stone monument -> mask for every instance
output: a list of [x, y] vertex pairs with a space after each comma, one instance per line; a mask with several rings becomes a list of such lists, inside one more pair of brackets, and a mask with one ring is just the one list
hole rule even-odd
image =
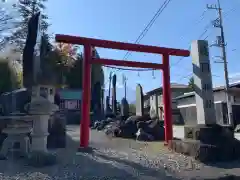
[[144, 114], [144, 107], [143, 96], [143, 92], [142, 87], [139, 83], [136, 87], [136, 116], [143, 116]]
[[117, 107], [116, 92], [116, 85], [117, 77], [115, 73], [112, 78], [112, 108], [113, 114], [115, 114], [116, 116], [117, 111]]
[[123, 98], [121, 101], [121, 108], [120, 106], [121, 114], [122, 117], [125, 121], [129, 116], [129, 106], [128, 102], [126, 98]]
[[92, 106], [91, 110], [92, 109], [94, 113], [94, 116], [99, 119], [101, 117], [102, 113], [102, 109], [101, 104], [102, 106], [101, 99], [101, 86], [100, 82], [96, 82], [93, 87], [92, 92]]
[[30, 90], [32, 86], [33, 85], [37, 83], [38, 76], [41, 72], [40, 56], [41, 44], [41, 40], [42, 36], [40, 32], [41, 17], [41, 13], [35, 13], [30, 19], [28, 23], [28, 32], [26, 41], [25, 46], [23, 50], [23, 81], [24, 87], [28, 88]]
[[197, 110], [197, 124], [209, 125], [216, 124], [216, 120], [214, 104], [214, 100], [212, 82], [212, 77], [210, 63], [208, 45], [207, 41], [197, 41], [193, 42], [191, 50], [193, 69], [194, 87], [196, 104]]
[[112, 112], [111, 108], [110, 107], [110, 102], [109, 104], [110, 99], [109, 96], [106, 96], [106, 102], [105, 113], [106, 115], [110, 113], [111, 112]]
[[216, 119], [214, 105], [214, 101], [212, 83], [209, 53], [208, 45], [207, 41], [199, 40], [192, 43], [191, 51], [191, 55], [193, 60], [194, 86], [196, 100], [197, 114], [196, 125], [190, 125], [186, 124], [184, 128], [184, 140], [173, 140], [169, 143], [170, 147], [177, 152], [192, 156], [197, 159], [203, 162], [217, 161], [232, 160], [236, 158], [239, 150], [239, 144], [237, 140], [235, 140], [233, 131], [230, 126], [228, 127], [218, 125]]

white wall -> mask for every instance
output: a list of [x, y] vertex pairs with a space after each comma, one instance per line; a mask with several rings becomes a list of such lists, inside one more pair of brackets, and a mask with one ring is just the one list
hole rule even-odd
[[[177, 105], [178, 103], [178, 108], [185, 107], [183, 106], [188, 106], [192, 104], [196, 104], [195, 97], [194, 95], [193, 97], [186, 98], [188, 97], [181, 99], [179, 99]], [[226, 95], [224, 91], [216, 91], [218, 92], [214, 92], [214, 102], [215, 102], [219, 101], [226, 102]], [[235, 97], [235, 102], [233, 103], [240, 103], [240, 98], [236, 98]], [[232, 103], [233, 101], [233, 95], [232, 97]], [[240, 97], [240, 95], [238, 96]]]
[[[157, 113], [159, 117], [160, 115], [160, 107], [163, 107], [164, 103], [163, 102], [163, 95], [161, 94], [155, 94], [149, 97], [149, 101], [150, 107], [155, 109], [156, 111], [157, 109]], [[181, 91], [173, 91], [171, 94], [171, 98], [176, 98], [178, 96], [182, 95], [184, 93], [184, 89]], [[177, 104], [175, 100], [173, 101], [172, 102], [172, 109], [177, 109]], [[174, 114], [172, 118], [173, 119], [178, 118], [178, 116], [177, 118]], [[164, 112], [163, 115], [164, 117]]]

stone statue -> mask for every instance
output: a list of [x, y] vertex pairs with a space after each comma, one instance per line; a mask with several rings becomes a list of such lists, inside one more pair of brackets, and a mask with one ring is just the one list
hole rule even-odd
[[28, 32], [26, 41], [25, 46], [23, 50], [23, 83], [26, 88], [31, 88], [33, 84], [37, 84], [37, 75], [41, 73], [40, 62], [40, 49], [39, 44], [41, 44], [41, 40], [40, 25], [41, 22], [40, 17], [41, 17], [40, 12], [34, 15], [30, 19], [28, 23]]
[[139, 116], [143, 116], [144, 114], [144, 109], [143, 96], [143, 92], [142, 87], [139, 83], [136, 87], [136, 115]]
[[117, 107], [116, 92], [116, 86], [117, 76], [114, 74], [112, 78], [112, 87], [113, 85], [112, 90], [112, 108], [113, 114], [116, 114], [117, 112]]
[[101, 108], [102, 110], [101, 103], [101, 86], [100, 82], [96, 82], [93, 87], [92, 92], [92, 109], [97, 116], [101, 115]]
[[120, 108], [121, 112], [121, 116], [125, 119], [127, 119], [129, 115], [129, 106], [128, 102], [126, 98], [124, 98], [121, 100], [121, 104]]

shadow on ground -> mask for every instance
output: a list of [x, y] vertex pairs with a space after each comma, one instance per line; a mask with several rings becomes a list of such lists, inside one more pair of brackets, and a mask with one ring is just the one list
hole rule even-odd
[[[78, 153], [79, 157], [83, 156], [95, 161], [96, 162], [100, 163], [100, 166], [104, 169], [105, 173], [106, 171], [105, 178], [112, 178], [116, 176], [111, 174], [114, 173], [118, 174], [120, 173], [122, 178], [127, 178], [152, 180], [162, 178], [168, 180], [172, 180], [177, 179], [167, 175], [164, 169], [154, 170], [156, 169], [149, 168], [137, 163], [130, 160], [121, 159], [117, 157], [111, 157], [107, 155], [103, 154], [97, 153], [99, 144], [92, 143], [93, 149], [93, 151], [89, 153]], [[79, 145], [79, 141], [73, 141], [68, 135], [68, 142], [70, 142], [72, 147], [75, 146], [76, 151]], [[105, 167], [106, 165], [110, 165], [111, 169], [112, 168], [113, 172], [108, 171]]]
[[[74, 140], [73, 141], [71, 137], [67, 136], [67, 148], [54, 150], [56, 154], [58, 159], [58, 163], [52, 166], [41, 168], [37, 168], [29, 167], [24, 159], [15, 160], [11, 159], [3, 161], [0, 161], [0, 179], [4, 180], [7, 179], [31, 180], [34, 179], [56, 179], [60, 180], [79, 179], [119, 179], [140, 180], [138, 179], [151, 180], [160, 179], [173, 180], [174, 178], [170, 177], [165, 174], [164, 170], [157, 171], [149, 168], [143, 167], [142, 165], [126, 160], [121, 160], [117, 158], [111, 158], [106, 155], [101, 155], [94, 153], [78, 153], [76, 156], [77, 149], [79, 145], [79, 141]], [[97, 152], [97, 146], [96, 149]]]

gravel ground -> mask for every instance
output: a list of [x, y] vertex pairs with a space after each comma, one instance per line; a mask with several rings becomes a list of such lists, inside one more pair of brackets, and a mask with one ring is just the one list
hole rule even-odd
[[79, 179], [107, 179], [112, 180], [116, 179], [149, 180], [162, 179], [166, 180], [183, 179], [199, 179], [216, 178], [223, 174], [240, 174], [240, 166], [238, 162], [228, 165], [220, 164], [216, 167], [207, 166], [199, 163], [188, 157], [170, 152], [164, 147], [162, 143], [142, 143], [131, 140], [110, 138], [105, 136], [103, 132], [91, 131], [91, 141], [90, 146], [94, 147], [94, 153], [75, 153], [79, 143], [79, 127], [75, 126], [68, 126], [68, 133], [69, 136], [66, 149], [56, 150], [59, 162], [55, 165], [50, 167], [40, 168], [35, 168], [27, 166], [23, 159], [13, 162], [13, 160], [4, 161], [0, 161], [0, 180], [33, 180], [54, 179], [58, 180], [72, 179], [70, 180]]

